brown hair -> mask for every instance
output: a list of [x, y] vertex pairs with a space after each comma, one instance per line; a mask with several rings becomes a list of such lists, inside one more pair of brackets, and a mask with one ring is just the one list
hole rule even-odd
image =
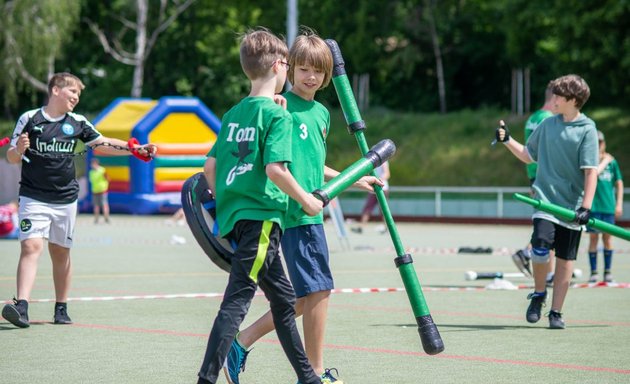
[[301, 33], [296, 38], [290, 50], [289, 59], [290, 69], [288, 75], [289, 80], [293, 85], [295, 68], [300, 65], [310, 65], [319, 70], [323, 71], [325, 76], [320, 89], [325, 88], [329, 83], [332, 77], [333, 59], [329, 48], [322, 38], [317, 35], [315, 31], [307, 27], [301, 27]]
[[553, 81], [552, 90], [553, 94], [564, 97], [568, 100], [574, 99], [576, 108], [580, 110], [590, 97], [590, 88], [584, 79], [577, 75], [571, 74], [557, 78]]
[[286, 44], [283, 40], [262, 26], [252, 30], [248, 30], [241, 38], [240, 53], [240, 61], [242, 69], [250, 80], [254, 80], [266, 76], [271, 68], [277, 60], [287, 59], [288, 53], [288, 49]]
[[80, 79], [76, 76], [70, 73], [66, 72], [62, 72], [60, 73], [55, 73], [50, 79], [48, 83], [48, 92], [49, 96], [52, 95], [52, 91], [55, 86], [62, 88], [72, 85], [77, 85], [82, 91], [85, 87], [85, 86]]

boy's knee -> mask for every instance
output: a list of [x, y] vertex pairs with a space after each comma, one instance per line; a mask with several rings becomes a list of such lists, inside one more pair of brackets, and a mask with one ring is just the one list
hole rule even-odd
[[550, 255], [550, 251], [548, 248], [542, 247], [533, 247], [532, 250], [532, 262], [536, 264], [545, 264], [549, 262]]

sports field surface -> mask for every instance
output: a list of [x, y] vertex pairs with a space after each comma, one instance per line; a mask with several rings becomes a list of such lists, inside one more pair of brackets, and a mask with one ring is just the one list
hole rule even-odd
[[[331, 223], [326, 225], [337, 291], [331, 297], [325, 349], [326, 366], [337, 368], [345, 384], [490, 383], [630, 383], [630, 243], [616, 238], [613, 274], [617, 283], [610, 286], [588, 284], [587, 238], [583, 235], [577, 266], [585, 272], [569, 292], [563, 312], [567, 326], [566, 330], [549, 330], [546, 316], [538, 324], [528, 324], [524, 317], [532, 281], [524, 277], [507, 279], [518, 289], [486, 289], [492, 280], [465, 281], [465, 271], [518, 273], [509, 255], [528, 241], [530, 226], [427, 224], [398, 224], [401, 240], [411, 255], [429, 308], [445, 344], [445, 352], [431, 357], [422, 351], [413, 313], [394, 262], [395, 253], [389, 236], [375, 231], [376, 223], [365, 228], [363, 234], [349, 233], [350, 249], [343, 249]], [[113, 216], [111, 225], [95, 225], [90, 215], [79, 215], [73, 251], [74, 280], [67, 309], [75, 324], [66, 326], [52, 325], [54, 298], [50, 260], [47, 253], [40, 259], [38, 276], [30, 305], [31, 328], [19, 330], [0, 317], [0, 383], [98, 384], [195, 383], [209, 333], [228, 275], [210, 262], [195, 241], [187, 226], [167, 224], [165, 216]], [[296, 378], [281, 349], [274, 332], [255, 345], [240, 381], [245, 384], [296, 383]], [[20, 244], [14, 240], [0, 240], [0, 297], [6, 304], [15, 294], [15, 276]], [[269, 308], [264, 296], [257, 295], [244, 324], [249, 324]], [[460, 247], [492, 248], [492, 253], [457, 253]]]

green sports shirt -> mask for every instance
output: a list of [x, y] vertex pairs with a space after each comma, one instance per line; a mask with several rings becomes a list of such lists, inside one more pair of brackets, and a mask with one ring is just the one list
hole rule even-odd
[[291, 115], [271, 99], [266, 97], [246, 97], [233, 107], [223, 116], [221, 129], [215, 143], [207, 156], [216, 158], [216, 212], [220, 235], [224, 237], [231, 232], [236, 222], [240, 220], [273, 221], [283, 227], [287, 208], [288, 196], [267, 177], [265, 170], [267, 164], [279, 162], [288, 163], [292, 161], [291, 142]]
[[[524, 140], [526, 144], [531, 135], [541, 122], [554, 114], [549, 110], [539, 109], [530, 116], [527, 120], [525, 124], [524, 131]], [[526, 165], [527, 177], [531, 180], [536, 179], [537, 163], [531, 163]]]
[[597, 188], [595, 193], [591, 211], [606, 214], [615, 214], [616, 200], [615, 189], [618, 181], [622, 180], [622, 175], [617, 161], [614, 158], [598, 176]]
[[[287, 110], [291, 113], [293, 123], [292, 132], [292, 144], [293, 160], [288, 167], [296, 180], [305, 191], [311, 192], [323, 185], [324, 181], [324, 170], [327, 150], [326, 139], [329, 133], [330, 123], [330, 115], [328, 110], [320, 103], [316, 101], [308, 101], [291, 92], [283, 94], [287, 101]], [[303, 225], [323, 223], [323, 213], [313, 216], [308, 216], [296, 201], [290, 198], [286, 224], [286, 228], [291, 228]]]

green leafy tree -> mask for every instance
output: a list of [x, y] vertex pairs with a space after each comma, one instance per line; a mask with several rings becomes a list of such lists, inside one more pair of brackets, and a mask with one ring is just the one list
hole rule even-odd
[[28, 95], [33, 103], [39, 93], [47, 93], [47, 80], [56, 70], [56, 60], [63, 55], [65, 46], [79, 18], [80, 4], [73, 0], [12, 0], [6, 2], [0, 7], [2, 11], [2, 20], [0, 60], [3, 65], [3, 70], [0, 76], [0, 87], [2, 91], [5, 108], [15, 106], [21, 93]]

